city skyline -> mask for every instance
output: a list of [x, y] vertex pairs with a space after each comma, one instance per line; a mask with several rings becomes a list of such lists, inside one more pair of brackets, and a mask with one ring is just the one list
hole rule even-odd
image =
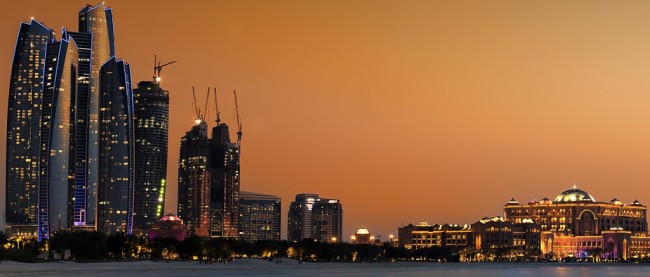
[[[234, 127], [232, 90], [237, 88], [244, 123], [241, 190], [282, 196], [284, 212], [296, 193], [313, 192], [339, 199], [345, 204], [344, 239], [363, 226], [386, 237], [403, 222], [428, 222], [470, 223], [484, 216], [500, 215], [502, 206], [513, 196], [521, 202], [550, 196], [575, 184], [597, 195], [608, 195], [629, 203], [636, 198], [646, 204], [650, 196], [643, 191], [650, 178], [645, 172], [650, 164], [650, 95], [646, 76], [650, 71], [650, 40], [639, 35], [650, 29], [650, 4], [641, 2], [617, 3], [593, 2], [556, 3], [466, 2], [451, 3], [407, 2], [303, 3], [287, 2], [205, 2], [179, 6], [172, 2], [143, 2], [111, 1], [105, 3], [115, 11], [116, 55], [130, 62], [134, 83], [150, 79], [153, 55], [179, 62], [162, 73], [162, 85], [170, 94], [170, 123], [166, 203], [165, 214], [176, 208], [177, 166], [180, 138], [192, 125], [195, 117], [191, 108], [191, 87], [217, 86], [223, 120]], [[8, 3], [1, 20], [4, 42], [0, 44], [0, 88], [0, 98], [7, 99], [12, 54], [19, 22], [28, 22], [31, 16], [53, 29], [61, 40], [61, 26], [77, 27], [76, 13], [86, 2], [54, 2]], [[6, 111], [0, 118], [0, 129], [6, 130]], [[5, 160], [0, 165], [0, 175], [5, 176]], [[283, 217], [283, 236], [286, 232], [286, 221]], [[479, 211], [465, 206], [486, 208]]]

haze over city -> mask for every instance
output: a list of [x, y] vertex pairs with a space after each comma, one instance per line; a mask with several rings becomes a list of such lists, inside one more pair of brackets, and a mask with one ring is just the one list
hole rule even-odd
[[[162, 72], [162, 84], [170, 93], [170, 119], [168, 181], [165, 211], [176, 211], [179, 140], [195, 121], [190, 88], [195, 85], [200, 100], [208, 86], [218, 88], [223, 121], [235, 124], [232, 90], [237, 89], [243, 124], [241, 190], [279, 195], [283, 200], [283, 238], [286, 234], [286, 210], [296, 193], [316, 192], [325, 197], [340, 199], [344, 207], [344, 235], [362, 226], [388, 237], [403, 222], [472, 223], [482, 216], [503, 214], [503, 205], [513, 196], [521, 202], [547, 197], [552, 198], [574, 184], [590, 192], [598, 200], [606, 201], [615, 197], [628, 203], [637, 198], [644, 203], [650, 202], [648, 191], [650, 160], [650, 37], [639, 34], [650, 34], [650, 3], [639, 1], [621, 3], [598, 1], [551, 2], [473, 1], [438, 2], [424, 1], [330, 1], [323, 3], [287, 1], [213, 1], [185, 3], [172, 1], [106, 1], [114, 11], [117, 55], [130, 62], [134, 82], [151, 79], [154, 53], [161, 59], [179, 61]], [[34, 17], [56, 30], [59, 39], [61, 26], [77, 26], [76, 12], [87, 2], [32, 1], [4, 3], [0, 27], [3, 39], [0, 45], [0, 87], [7, 88], [18, 23]], [[7, 113], [0, 113], [0, 129], [6, 130]], [[4, 159], [0, 164], [0, 176], [5, 176]], [[0, 98], [7, 99], [7, 90], [1, 89]], [[3, 131], [0, 144], [5, 145], [7, 135]], [[214, 126], [214, 112], [208, 122]]]

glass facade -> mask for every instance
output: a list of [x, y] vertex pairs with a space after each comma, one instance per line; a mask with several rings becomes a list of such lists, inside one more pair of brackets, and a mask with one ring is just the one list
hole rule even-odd
[[135, 162], [135, 193], [134, 228], [142, 230], [157, 222], [164, 212], [165, 202], [168, 144], [169, 112], [169, 92], [160, 88], [158, 83], [148, 81], [138, 82], [138, 87], [134, 90], [135, 108], [135, 153], [137, 158]]
[[49, 238], [51, 231], [70, 228], [70, 224], [74, 182], [74, 158], [73, 154], [74, 116], [74, 104], [77, 87], [77, 75], [79, 54], [78, 49], [73, 39], [66, 37], [64, 31], [64, 38], [59, 42], [48, 42], [45, 66], [43, 92], [43, 103], [41, 125], [41, 153], [38, 218], [38, 231], [39, 239]]
[[88, 154], [88, 120], [91, 74], [92, 34], [88, 33], [67, 32], [75, 41], [79, 49], [79, 66], [77, 92], [75, 103], [75, 163], [74, 176], [75, 180], [74, 197], [74, 217], [73, 222], [74, 226], [85, 226], [87, 223], [86, 214], [88, 209], [87, 200]]
[[112, 10], [105, 7], [103, 3], [95, 6], [88, 5], [79, 12], [79, 33], [92, 33], [92, 37], [91, 44], [92, 46], [90, 68], [90, 90], [88, 98], [88, 109], [87, 130], [88, 139], [86, 144], [87, 148], [87, 177], [86, 181], [87, 191], [86, 199], [87, 203], [87, 209], [86, 213], [87, 223], [91, 225], [95, 223], [96, 216], [95, 212], [97, 205], [97, 188], [99, 180], [99, 170], [98, 166], [99, 152], [99, 92], [100, 88], [99, 77], [101, 68], [103, 64], [115, 55], [113, 24]]
[[128, 64], [113, 57], [102, 66], [100, 76], [100, 95], [99, 134], [100, 140], [99, 173], [97, 217], [97, 231], [111, 234], [118, 233], [131, 233], [133, 224], [134, 176], [135, 157], [133, 115], [134, 107], [130, 68]]
[[43, 76], [47, 42], [51, 40], [54, 35], [53, 31], [39, 22], [33, 20], [28, 23], [21, 23], [16, 42], [12, 65], [9, 92], [7, 118], [6, 171], [6, 222], [9, 234], [11, 228], [18, 228], [18, 226], [33, 226], [33, 231], [28, 231], [32, 236], [36, 230], [38, 199], [38, 181], [39, 177], [41, 144], [40, 129], [42, 102]]

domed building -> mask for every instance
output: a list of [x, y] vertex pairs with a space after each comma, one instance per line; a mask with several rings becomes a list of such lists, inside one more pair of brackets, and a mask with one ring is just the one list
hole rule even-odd
[[361, 227], [351, 238], [352, 242], [356, 244], [369, 244], [373, 243], [374, 239], [374, 237], [370, 234], [369, 230], [363, 227]]
[[160, 238], [174, 238], [179, 241], [183, 241], [187, 237], [189, 236], [189, 227], [184, 224], [183, 220], [179, 217], [170, 213], [164, 216], [158, 221], [151, 226], [149, 230], [149, 239]]
[[544, 253], [553, 252], [561, 257], [572, 254], [578, 257], [585, 256], [590, 250], [599, 249], [606, 255], [613, 257], [620, 258], [650, 254], [650, 239], [647, 235], [648, 230], [646, 214], [646, 207], [636, 199], [630, 204], [626, 204], [616, 198], [606, 202], [600, 202], [587, 192], [574, 186], [560, 193], [552, 202], [548, 197], [540, 201], [532, 201], [526, 204], [521, 204], [513, 199], [507, 202], [504, 207], [505, 218], [513, 223], [521, 223], [529, 219], [541, 225], [542, 233], [542, 249]]

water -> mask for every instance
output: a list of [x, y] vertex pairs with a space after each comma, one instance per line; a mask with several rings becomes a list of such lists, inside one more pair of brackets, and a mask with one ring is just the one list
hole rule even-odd
[[501, 276], [633, 276], [650, 276], [650, 265], [640, 264], [465, 264], [457, 263], [449, 264], [407, 262], [368, 264], [316, 263], [304, 263], [300, 264], [294, 261], [285, 260], [280, 264], [259, 260], [238, 260], [228, 264], [199, 264], [195, 262], [121, 262], [99, 263], [48, 263], [28, 264], [4, 261], [0, 265], [0, 276], [118, 276], [122, 277], [131, 276], [283, 276], [334, 276], [338, 277], [355, 276], [436, 276], [482, 277]]

